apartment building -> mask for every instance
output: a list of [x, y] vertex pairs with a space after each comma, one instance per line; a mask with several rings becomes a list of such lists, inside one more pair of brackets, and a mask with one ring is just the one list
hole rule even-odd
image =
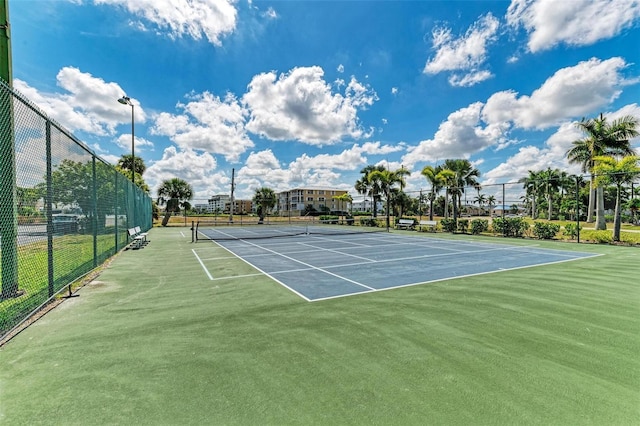
[[348, 202], [338, 200], [333, 197], [345, 195], [348, 191], [328, 188], [297, 188], [277, 193], [277, 209], [280, 216], [302, 216], [307, 206], [311, 206], [316, 212], [335, 211], [341, 210], [344, 211], [349, 211], [351, 207]]
[[[225, 194], [219, 194], [211, 197], [208, 201], [208, 211], [215, 213], [229, 213], [230, 211], [231, 199], [229, 195]], [[253, 212], [253, 204], [251, 200], [234, 199], [234, 206], [233, 210], [234, 214], [248, 214]]]

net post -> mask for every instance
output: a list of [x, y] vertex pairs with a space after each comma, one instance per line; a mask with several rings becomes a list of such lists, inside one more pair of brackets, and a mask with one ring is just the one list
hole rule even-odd
[[194, 243], [196, 242], [195, 224], [195, 223], [192, 219], [191, 224], [191, 229], [192, 237], [191, 242]]

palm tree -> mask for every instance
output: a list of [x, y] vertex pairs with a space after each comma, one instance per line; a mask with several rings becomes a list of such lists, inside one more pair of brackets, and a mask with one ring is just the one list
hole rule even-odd
[[553, 169], [549, 168], [546, 170], [544, 170], [538, 173], [538, 178], [542, 181], [544, 190], [547, 199], [548, 221], [552, 220], [553, 210], [553, 196], [558, 190], [560, 186], [560, 182], [561, 172], [559, 169]]
[[598, 156], [624, 156], [636, 154], [630, 146], [629, 140], [640, 135], [636, 129], [638, 125], [638, 119], [632, 116], [625, 116], [609, 124], [601, 112], [599, 119], [583, 119], [575, 125], [586, 134], [585, 138], [571, 142], [573, 146], [566, 154], [569, 162], [581, 164], [583, 172], [588, 172], [591, 176], [587, 222], [593, 222], [594, 192], [596, 196], [596, 230], [606, 229], [604, 214], [604, 195], [602, 186], [596, 187], [593, 169], [595, 165], [594, 158]]
[[483, 212], [483, 207], [486, 202], [487, 202], [487, 198], [486, 195], [478, 193], [478, 196], [473, 199], [474, 203], [477, 203], [481, 212]]
[[256, 188], [252, 201], [257, 205], [257, 213], [259, 217], [259, 222], [261, 225], [264, 221], [265, 216], [271, 208], [272, 209], [276, 204], [276, 197], [275, 192], [270, 188], [266, 187]]
[[189, 205], [188, 201], [193, 198], [193, 188], [185, 181], [178, 178], [171, 178], [173, 179], [164, 180], [158, 191], [158, 204], [161, 205], [166, 204], [165, 215], [162, 222], [162, 226], [166, 226], [172, 213], [179, 211], [181, 207], [187, 208]]
[[[443, 185], [445, 188], [445, 196], [444, 213], [444, 217], [448, 219], [449, 217], [449, 195], [455, 190], [456, 186], [456, 173], [449, 169], [444, 168], [438, 174], [442, 180]], [[452, 197], [453, 202], [455, 211], [455, 197]]]
[[345, 194], [338, 195], [334, 195], [332, 198], [340, 202], [339, 207], [340, 205], [340, 210], [341, 214], [344, 210], [344, 202], [346, 202], [351, 203], [353, 199], [349, 193], [343, 193]]
[[132, 155], [128, 154], [124, 154], [118, 161], [117, 166], [124, 170], [131, 172], [132, 168], [135, 172], [135, 174], [139, 174], [142, 175], [146, 170], [146, 166], [142, 158], [135, 156], [135, 160], [132, 162]]
[[626, 156], [619, 160], [609, 156], [598, 156], [593, 158], [594, 162], [593, 170], [596, 175], [595, 183], [597, 188], [606, 183], [614, 184], [616, 187], [616, 201], [614, 219], [613, 241], [620, 241], [621, 215], [621, 203], [622, 185], [633, 182], [640, 174], [640, 157], [632, 155]]
[[429, 220], [433, 221], [433, 203], [437, 195], [443, 187], [444, 181], [443, 175], [441, 174], [442, 168], [439, 166], [435, 167], [429, 166], [425, 166], [421, 172], [421, 173], [431, 185], [430, 193], [428, 197], [429, 201]]
[[540, 184], [540, 172], [528, 170], [529, 176], [522, 178], [517, 182], [523, 183], [523, 187], [525, 191], [526, 196], [530, 199], [531, 203], [531, 216], [534, 220], [538, 218], [537, 213], [537, 199], [540, 192], [541, 185]]
[[402, 174], [384, 169], [382, 170], [374, 170], [367, 175], [367, 179], [373, 188], [379, 188], [379, 193], [384, 193], [386, 196], [386, 225], [388, 229], [390, 226], [390, 200], [391, 202], [390, 192], [393, 185], [397, 183], [403, 185], [404, 181]]
[[627, 202], [626, 207], [627, 208], [631, 211], [631, 220], [633, 224], [637, 224], [638, 223], [637, 216], [638, 212], [640, 209], [640, 198], [632, 198]]
[[365, 167], [359, 172], [363, 175], [359, 180], [356, 181], [355, 186], [356, 191], [360, 194], [367, 195], [371, 196], [373, 201], [373, 218], [377, 217], [377, 209], [378, 201], [380, 197], [380, 188], [372, 185], [368, 178], [369, 174], [374, 171], [381, 171], [385, 170], [384, 166], [378, 165], [379, 166], [369, 165]]
[[489, 196], [488, 196], [486, 201], [488, 206], [489, 206], [490, 215], [492, 215], [492, 210], [494, 205], [495, 207], [496, 203], [496, 200], [495, 196], [491, 195]]
[[465, 159], [446, 159], [444, 165], [444, 169], [452, 170], [455, 174], [455, 178], [450, 182], [454, 184], [450, 188], [450, 192], [453, 197], [453, 216], [454, 222], [457, 218], [457, 213], [461, 207], [461, 197], [464, 192], [464, 187], [473, 187], [477, 189], [480, 185], [477, 179], [480, 175], [479, 170], [473, 166], [469, 160]]

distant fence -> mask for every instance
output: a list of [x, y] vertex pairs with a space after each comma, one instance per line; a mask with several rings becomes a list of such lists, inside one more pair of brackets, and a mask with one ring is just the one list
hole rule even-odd
[[43, 306], [68, 285], [97, 267], [127, 244], [128, 228], [139, 226], [145, 231], [152, 226], [152, 200], [125, 176], [103, 160], [24, 97], [0, 81], [0, 257], [0, 339]]

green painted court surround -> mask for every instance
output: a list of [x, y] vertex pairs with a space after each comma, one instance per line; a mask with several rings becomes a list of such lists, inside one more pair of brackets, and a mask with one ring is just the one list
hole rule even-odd
[[[0, 423], [7, 424], [551, 424], [634, 424], [639, 417], [640, 385], [640, 292], [635, 278], [640, 272], [636, 248], [563, 244], [517, 240], [510, 242], [605, 254], [585, 260], [460, 279], [316, 303], [307, 303], [214, 244], [191, 244], [188, 228], [155, 229], [149, 233], [150, 244], [144, 250], [123, 252], [92, 283], [0, 349]], [[209, 278], [197, 258], [212, 273]]]

